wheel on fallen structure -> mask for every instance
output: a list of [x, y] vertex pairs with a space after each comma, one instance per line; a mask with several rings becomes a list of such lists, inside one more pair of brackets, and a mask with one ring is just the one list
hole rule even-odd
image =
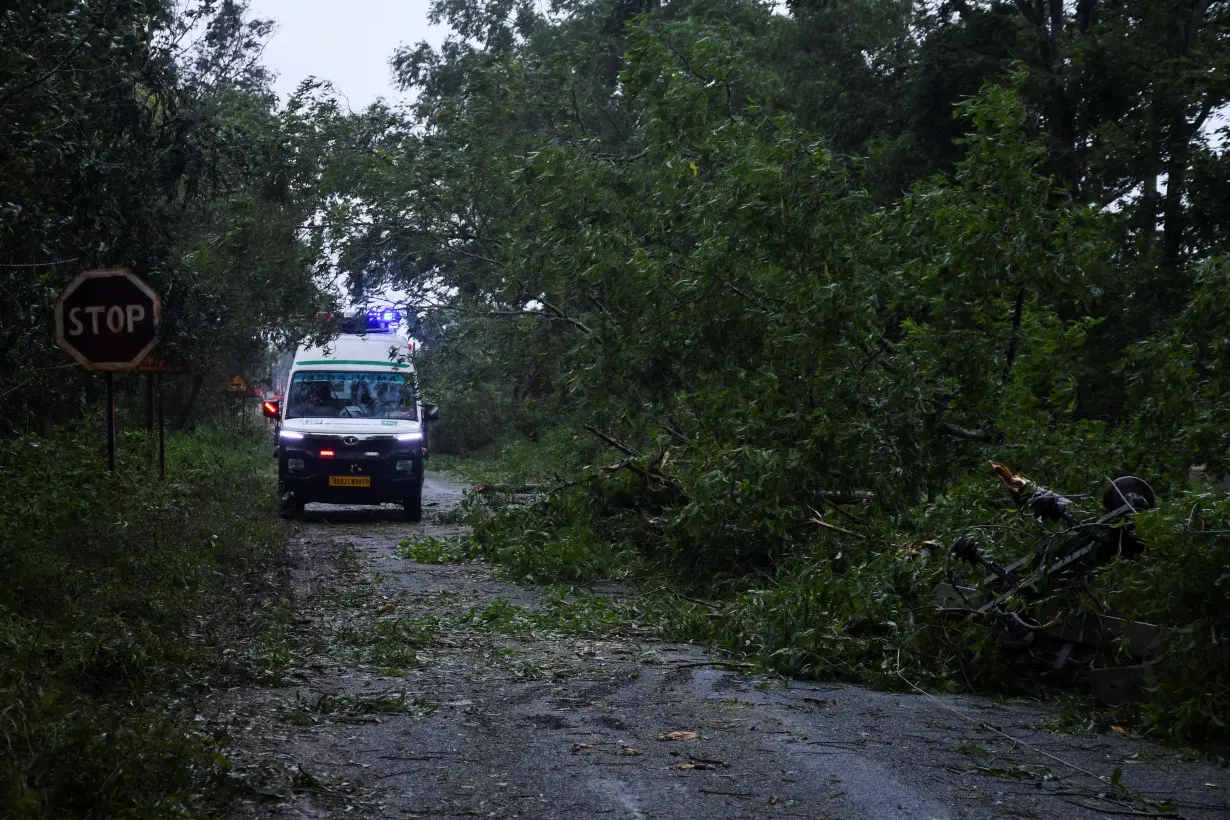
[[1113, 480], [1105, 492], [1102, 500], [1105, 509], [1109, 512], [1115, 511], [1126, 504], [1130, 505], [1135, 512], [1139, 512], [1156, 507], [1156, 496], [1154, 491], [1148, 483], [1142, 479], [1134, 476], [1123, 476]]

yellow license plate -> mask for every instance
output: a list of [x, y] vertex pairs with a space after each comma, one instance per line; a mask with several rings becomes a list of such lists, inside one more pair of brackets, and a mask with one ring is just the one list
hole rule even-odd
[[334, 487], [371, 487], [371, 476], [329, 476], [329, 486]]

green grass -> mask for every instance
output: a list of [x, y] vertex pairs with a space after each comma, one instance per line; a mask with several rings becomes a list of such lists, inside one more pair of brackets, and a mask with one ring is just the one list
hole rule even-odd
[[412, 540], [408, 539], [400, 542], [396, 552], [398, 556], [423, 564], [459, 563], [471, 559], [473, 555], [469, 548], [468, 539], [443, 539], [431, 537], [421, 537]]
[[[166, 482], [158, 481], [151, 441], [139, 434], [121, 436], [117, 473], [106, 473], [96, 437], [48, 440], [30, 437], [0, 442], [0, 674], [0, 815], [11, 817], [154, 817], [195, 813], [195, 796], [217, 785], [224, 764], [210, 737], [197, 730], [182, 699], [214, 687], [250, 681], [276, 682], [290, 654], [277, 632], [288, 612], [276, 594], [271, 571], [283, 557], [284, 531], [276, 517], [266, 435], [218, 430], [169, 440]], [[269, 640], [244, 640], [253, 635], [269, 635]]]

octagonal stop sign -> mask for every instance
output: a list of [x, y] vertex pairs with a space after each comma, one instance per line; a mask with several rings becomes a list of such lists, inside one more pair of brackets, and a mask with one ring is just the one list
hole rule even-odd
[[83, 271], [60, 293], [55, 303], [56, 342], [87, 368], [107, 371], [135, 369], [157, 344], [161, 326], [161, 305], [159, 296], [127, 268]]

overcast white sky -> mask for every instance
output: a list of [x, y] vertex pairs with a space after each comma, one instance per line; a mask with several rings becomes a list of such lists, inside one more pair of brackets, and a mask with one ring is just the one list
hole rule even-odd
[[438, 46], [448, 31], [443, 27], [431, 27], [427, 19], [429, 0], [250, 0], [250, 12], [254, 17], [276, 20], [277, 26], [264, 55], [264, 63], [279, 75], [274, 88], [284, 100], [304, 78], [314, 76], [332, 82], [354, 110], [360, 110], [380, 96], [391, 102], [402, 98], [393, 85], [389, 60], [399, 45], [412, 45], [424, 39]]

